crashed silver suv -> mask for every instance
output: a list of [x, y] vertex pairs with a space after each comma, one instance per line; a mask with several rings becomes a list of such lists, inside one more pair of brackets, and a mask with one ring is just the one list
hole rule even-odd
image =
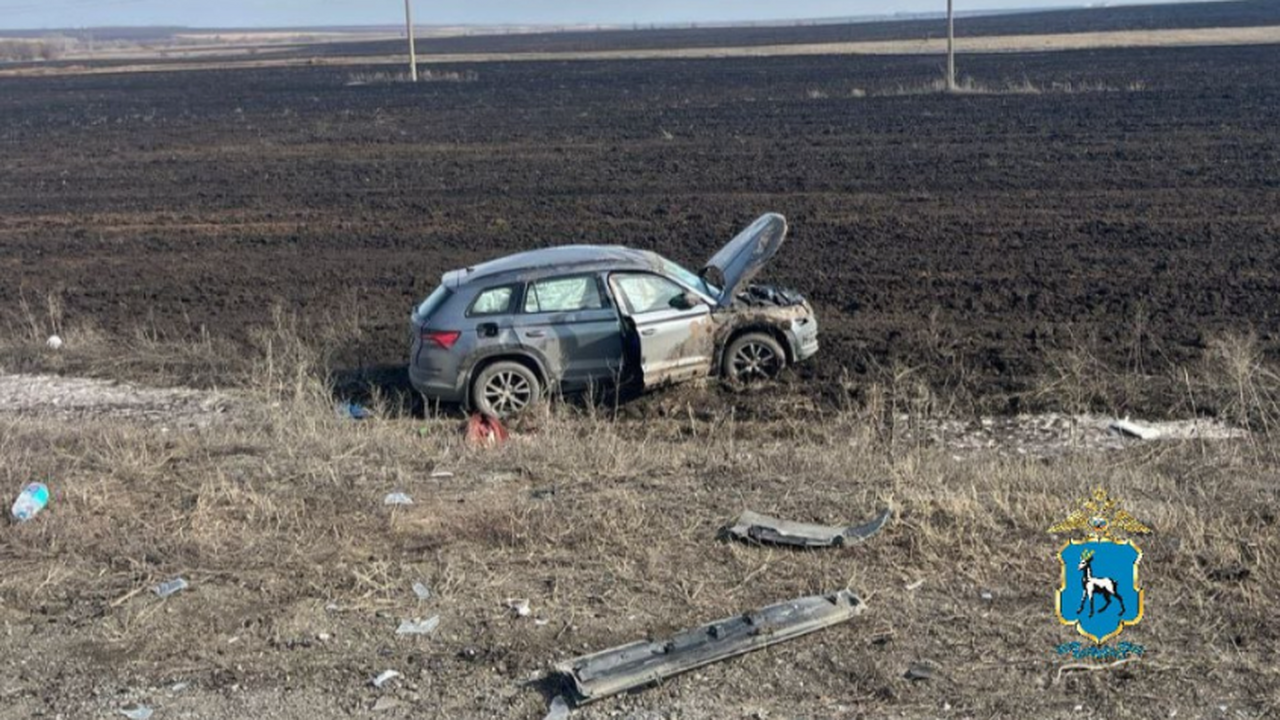
[[778, 251], [788, 229], [782, 215], [770, 214], [759, 219], [715, 254], [698, 275], [652, 252], [615, 246], [563, 246], [521, 253], [443, 275], [440, 286], [412, 313], [409, 373], [413, 386], [430, 401], [460, 404], [500, 418], [522, 413], [550, 393], [576, 393], [598, 386], [634, 384], [645, 389], [717, 374], [734, 383], [774, 377], [786, 366], [812, 356], [818, 350], [817, 323], [809, 303], [797, 293], [749, 282]]

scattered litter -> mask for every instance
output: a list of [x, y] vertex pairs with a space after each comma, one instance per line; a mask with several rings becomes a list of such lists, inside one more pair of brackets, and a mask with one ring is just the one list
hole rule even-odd
[[550, 620], [542, 618], [539, 618], [534, 621], [536, 626], [545, 626], [549, 624]]
[[432, 633], [438, 626], [441, 618], [437, 615], [425, 620], [416, 619], [402, 621], [396, 632], [397, 636], [412, 635], [424, 635]]
[[804, 547], [840, 547], [865, 541], [882, 530], [892, 515], [892, 509], [886, 509], [871, 521], [858, 526], [838, 527], [792, 522], [748, 511], [742, 513], [735, 524], [724, 529], [723, 533], [731, 537], [750, 542], [789, 545]]
[[183, 682], [178, 682], [170, 686], [169, 691], [174, 694], [180, 693], [184, 691], [190, 687], [190, 682], [182, 681]]
[[332, 639], [331, 634], [326, 632], [322, 632], [317, 635], [317, 640], [321, 642], [326, 642], [326, 643]]
[[980, 592], [980, 596], [982, 600], [989, 602], [993, 600], [994, 596], [992, 591], [984, 589]]
[[933, 679], [936, 673], [936, 669], [931, 665], [923, 663], [913, 663], [904, 674], [904, 678], [910, 681], [924, 681]]
[[1160, 430], [1131, 422], [1128, 418], [1121, 420], [1116, 420], [1110, 424], [1109, 429], [1112, 433], [1128, 437], [1144, 440], [1152, 440], [1159, 439], [1162, 435]]
[[656, 641], [643, 640], [555, 664], [554, 671], [571, 681], [582, 702], [589, 702], [653, 683], [699, 667], [802, 636], [851, 619], [862, 612], [865, 605], [858, 596], [846, 589], [832, 594], [799, 598], [681, 632], [669, 638]]
[[410, 496], [401, 492], [395, 492], [387, 495], [384, 499], [384, 505], [391, 506], [402, 506], [413, 505], [414, 502]]
[[375, 712], [384, 712], [394, 710], [400, 708], [404, 703], [397, 699], [390, 696], [380, 696], [371, 709]]
[[467, 442], [472, 445], [482, 447], [496, 447], [509, 440], [509, 433], [501, 422], [496, 418], [477, 413], [471, 415], [466, 425], [465, 434]]
[[38, 482], [28, 484], [17, 498], [12, 507], [12, 516], [19, 522], [27, 522], [47, 506], [49, 499], [49, 491], [46, 485]]
[[119, 710], [119, 713], [130, 720], [148, 720], [153, 714], [152, 708], [144, 705], [132, 704]]
[[340, 402], [334, 408], [339, 419], [362, 420], [368, 419], [371, 415], [368, 409], [355, 402]]
[[450, 471], [433, 471], [429, 477], [433, 479], [448, 479], [454, 477], [454, 473]]
[[431, 598], [431, 593], [428, 587], [424, 584], [420, 582], [415, 582], [412, 587], [413, 591], [419, 600], [425, 601]]
[[906, 591], [913, 591], [919, 589], [925, 583], [925, 579], [922, 578], [905, 586]]
[[190, 588], [188, 583], [182, 576], [175, 579], [163, 582], [151, 589], [159, 598], [167, 598], [181, 591]]
[[518, 617], [528, 617], [531, 613], [530, 601], [526, 599], [508, 599], [506, 602], [508, 608]]
[[553, 700], [550, 705], [549, 711], [543, 720], [567, 720], [570, 714], [568, 704], [562, 696], [556, 696]]
[[49, 337], [46, 342], [47, 347], [54, 350], [60, 349], [65, 342], [56, 334]]
[[386, 670], [372, 680], [373, 685], [378, 688], [382, 688], [389, 681], [396, 678], [401, 677], [401, 673], [394, 670]]
[[326, 612], [338, 612], [342, 609], [340, 607], [337, 603], [331, 602], [326, 604], [324, 608]]

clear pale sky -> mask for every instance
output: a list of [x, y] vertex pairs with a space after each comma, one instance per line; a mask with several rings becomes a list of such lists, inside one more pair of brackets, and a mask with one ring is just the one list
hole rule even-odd
[[[624, 3], [612, 0], [468, 0], [446, 3], [435, 0], [413, 0], [417, 24], [562, 24], [669, 23], [814, 18], [945, 10], [945, 0], [645, 0]], [[247, 27], [391, 24], [404, 21], [402, 0], [0, 0], [0, 28], [70, 28], [92, 26], [176, 25], [198, 27]], [[956, 0], [957, 11], [1085, 5], [1089, 0]]]

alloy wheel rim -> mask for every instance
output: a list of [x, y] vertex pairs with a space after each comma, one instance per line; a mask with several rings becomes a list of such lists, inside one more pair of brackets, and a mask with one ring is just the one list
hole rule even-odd
[[518, 413], [530, 404], [533, 394], [531, 383], [519, 373], [507, 371], [498, 373], [488, 380], [482, 392], [486, 402], [492, 411], [500, 415]]
[[748, 380], [772, 377], [777, 371], [777, 356], [773, 349], [762, 343], [750, 342], [739, 348], [733, 360], [733, 368], [735, 377], [740, 380]]

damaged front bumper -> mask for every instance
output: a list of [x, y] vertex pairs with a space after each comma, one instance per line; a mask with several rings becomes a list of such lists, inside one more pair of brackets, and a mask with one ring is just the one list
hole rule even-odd
[[854, 618], [864, 610], [865, 604], [855, 593], [844, 590], [832, 594], [800, 598], [684, 631], [662, 641], [640, 641], [576, 658], [556, 665], [554, 670], [571, 682], [580, 705], [636, 688], [642, 687], [702, 666], [805, 635]]

